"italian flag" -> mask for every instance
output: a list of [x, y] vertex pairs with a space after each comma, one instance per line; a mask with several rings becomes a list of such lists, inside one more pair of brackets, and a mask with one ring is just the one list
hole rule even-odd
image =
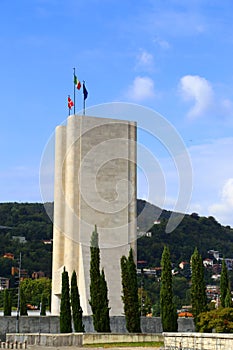
[[75, 84], [77, 89], [80, 90], [81, 86], [81, 83], [78, 79], [76, 75], [74, 75], [74, 84]]

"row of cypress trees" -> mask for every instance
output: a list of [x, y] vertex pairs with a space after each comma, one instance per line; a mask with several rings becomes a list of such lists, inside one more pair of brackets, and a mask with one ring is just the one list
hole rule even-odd
[[[100, 270], [100, 258], [99, 239], [96, 225], [91, 237], [90, 254], [91, 254], [90, 265], [90, 298], [89, 302], [92, 310], [94, 329], [98, 332], [111, 332], [110, 325], [108, 291], [107, 284], [105, 278], [104, 269]], [[138, 294], [136, 267], [133, 256], [133, 251], [131, 248], [128, 258], [124, 256], [121, 259], [121, 272], [123, 292], [122, 300], [123, 299], [126, 322], [126, 327], [129, 332], [141, 332], [140, 323], [140, 316]], [[74, 332], [84, 332], [84, 327], [82, 321], [82, 312], [77, 284], [77, 279], [75, 271], [73, 272], [71, 282], [71, 294], [69, 291], [69, 279], [68, 272], [64, 269], [62, 276], [62, 293], [60, 309], [60, 333], [68, 333], [72, 332], [72, 317], [73, 315]], [[71, 307], [72, 308], [72, 316], [71, 314]]]
[[[72, 319], [73, 317], [74, 332], [84, 332], [84, 326], [82, 322], [82, 309], [80, 305], [80, 300], [78, 288], [77, 283], [77, 276], [75, 271], [73, 271], [71, 279], [71, 292], [69, 286], [69, 279], [68, 272], [64, 269], [62, 276], [62, 288], [60, 310], [60, 333], [72, 333]], [[70, 312], [72, 307], [72, 313]]]
[[[160, 302], [161, 316], [163, 331], [171, 332], [172, 331], [177, 331], [178, 327], [177, 320], [177, 314], [175, 306], [173, 300], [172, 277], [172, 268], [169, 249], [166, 245], [163, 251], [161, 262], [162, 271], [161, 278]], [[196, 328], [198, 321], [198, 315], [202, 312], [206, 311], [207, 303], [206, 290], [205, 292], [206, 287], [204, 277], [204, 269], [203, 265], [202, 258], [196, 247], [191, 258], [191, 266], [192, 270], [191, 281], [191, 295], [192, 311]]]

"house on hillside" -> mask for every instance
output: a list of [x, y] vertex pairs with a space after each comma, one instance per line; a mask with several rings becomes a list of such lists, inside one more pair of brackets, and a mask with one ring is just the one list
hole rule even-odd
[[[26, 278], [28, 278], [28, 274], [27, 270], [23, 269], [20, 269], [20, 280], [22, 280]], [[19, 275], [19, 268], [17, 267], [12, 267], [11, 270], [11, 274], [12, 276]]]
[[19, 241], [20, 244], [25, 244], [27, 241], [25, 237], [23, 236], [12, 236], [12, 239], [16, 241], [16, 240]]
[[[233, 259], [229, 258], [225, 258], [224, 261], [225, 259], [226, 266], [228, 271], [232, 271], [233, 269]], [[220, 259], [221, 261], [224, 259]]]
[[181, 269], [180, 273], [187, 278], [190, 278], [191, 274], [191, 267], [190, 263], [186, 261], [182, 261], [179, 265], [180, 271]]
[[14, 254], [10, 253], [5, 253], [3, 256], [3, 258], [5, 258], [9, 259], [14, 260]]
[[207, 258], [203, 260], [203, 264], [205, 268], [212, 268], [213, 266], [213, 259]]
[[45, 273], [43, 271], [39, 271], [37, 272], [33, 272], [32, 275], [32, 279], [37, 279], [45, 277]]
[[8, 289], [9, 287], [9, 280], [10, 282], [9, 278], [1, 277], [0, 278], [0, 290]]

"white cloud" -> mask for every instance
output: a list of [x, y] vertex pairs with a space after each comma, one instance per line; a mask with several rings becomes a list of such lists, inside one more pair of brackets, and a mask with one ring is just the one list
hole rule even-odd
[[153, 55], [148, 52], [145, 50], [141, 50], [140, 54], [137, 57], [136, 69], [138, 69], [146, 71], [153, 71], [154, 67], [154, 59]]
[[213, 216], [215, 216], [219, 218], [221, 223], [229, 224], [232, 219], [233, 205], [233, 178], [228, 178], [224, 184], [222, 189], [221, 191], [221, 195], [219, 203], [216, 203], [210, 206], [209, 208], [210, 214], [211, 212]]
[[210, 110], [213, 105], [214, 101], [214, 96], [213, 89], [210, 83], [204, 78], [197, 75], [185, 75], [180, 80], [180, 88], [182, 96], [184, 100], [188, 100], [194, 101], [194, 105], [190, 109], [187, 115], [190, 119], [194, 119], [201, 116], [205, 113]]
[[152, 79], [148, 77], [144, 76], [145, 77], [137, 76], [134, 80], [132, 84], [129, 88], [127, 93], [127, 97], [132, 100], [137, 101], [141, 101], [149, 99], [154, 97], [155, 96], [154, 83]]
[[153, 41], [157, 44], [159, 44], [157, 45], [163, 49], [169, 49], [170, 47], [170, 46], [169, 42], [165, 40], [158, 37], [156, 37]]

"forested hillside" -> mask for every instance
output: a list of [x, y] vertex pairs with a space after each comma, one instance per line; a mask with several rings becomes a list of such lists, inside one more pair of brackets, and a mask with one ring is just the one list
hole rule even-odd
[[164, 244], [168, 245], [171, 253], [172, 262], [176, 265], [182, 261], [189, 261], [195, 247], [197, 247], [203, 258], [208, 257], [208, 250], [217, 250], [225, 257], [233, 258], [233, 229], [228, 226], [224, 227], [212, 217], [201, 217], [197, 214], [185, 215], [182, 221], [174, 231], [170, 233], [166, 233], [165, 230], [167, 222], [166, 211], [161, 214], [160, 224], [153, 225], [149, 230], [151, 233], [151, 237], [141, 237], [138, 241], [138, 260], [146, 260], [149, 266], [159, 266]]
[[[194, 248], [197, 246], [203, 258], [208, 256], [207, 251], [211, 249], [219, 250], [223, 256], [233, 258], [233, 230], [229, 226], [225, 227], [220, 224], [212, 217], [200, 217], [196, 214], [186, 215], [178, 227], [171, 233], [165, 233], [166, 224], [171, 212], [159, 208], [142, 200], [137, 200], [139, 217], [138, 222], [139, 230], [151, 231], [151, 237], [141, 237], [138, 241], [138, 260], [146, 260], [149, 266], [159, 266], [164, 243], [170, 247], [172, 262], [176, 265], [182, 260], [189, 260]], [[44, 271], [46, 276], [51, 277], [52, 244], [44, 244], [44, 240], [52, 240], [52, 223], [46, 212], [42, 203], [0, 203], [0, 276], [9, 277], [11, 266], [16, 266], [20, 251], [22, 254], [22, 268], [27, 269], [29, 274], [35, 271]], [[3, 258], [4, 253], [13, 253], [16, 261]], [[52, 213], [53, 209], [53, 203], [46, 203], [46, 209]], [[20, 243], [14, 236], [25, 237], [26, 243]], [[159, 219], [160, 223], [153, 226], [154, 221]], [[9, 228], [2, 228], [6, 226]]]
[[[44, 240], [52, 240], [52, 223], [45, 211], [42, 203], [0, 203], [0, 233], [1, 237], [0, 242], [0, 277], [10, 277], [11, 273], [11, 267], [13, 266], [17, 267], [20, 253], [21, 251], [22, 259], [22, 268], [28, 271], [29, 277], [35, 271], [43, 271], [47, 277], [51, 277], [51, 268], [52, 248], [52, 244], [44, 244]], [[5, 253], [12, 253], [14, 256], [14, 260], [3, 258]], [[25, 237], [25, 242], [20, 243], [20, 237]]]

